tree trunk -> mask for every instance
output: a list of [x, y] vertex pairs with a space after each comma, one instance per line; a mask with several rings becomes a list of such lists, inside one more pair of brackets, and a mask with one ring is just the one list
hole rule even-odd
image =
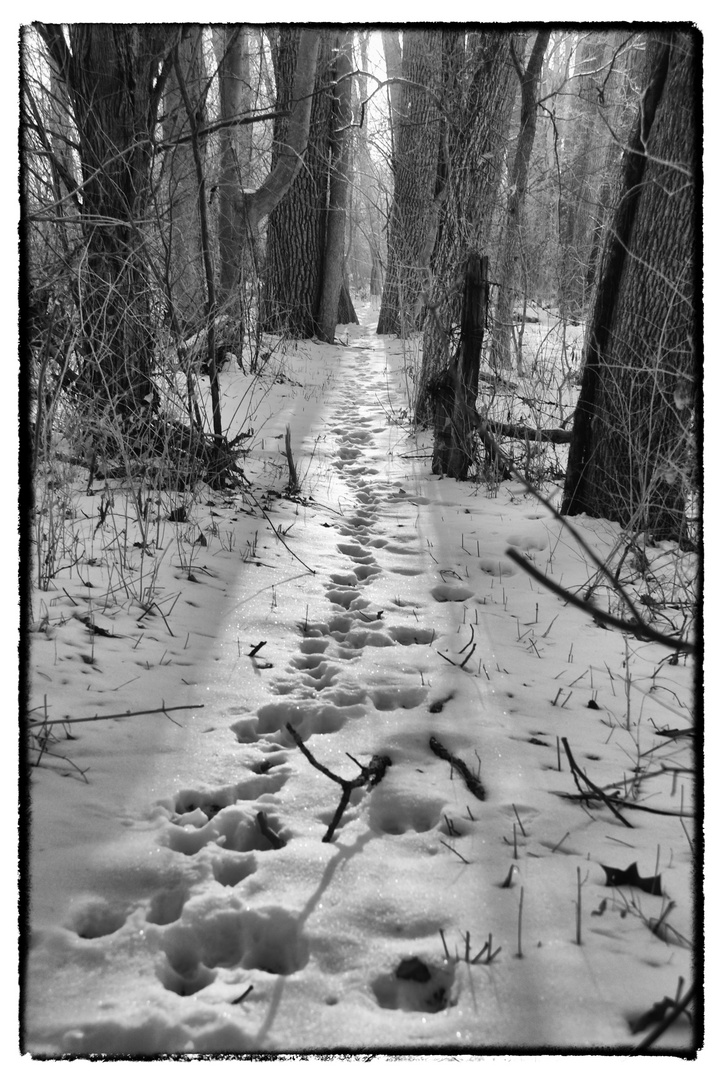
[[467, 260], [462, 303], [460, 343], [458, 353], [447, 369], [435, 381], [435, 430], [432, 472], [464, 480], [474, 463], [474, 451], [479, 420], [476, 410], [480, 358], [487, 313], [488, 295], [488, 259], [472, 253]]
[[[239, 188], [245, 191], [250, 182], [251, 148], [251, 125], [225, 126], [220, 132], [221, 158], [218, 186], [219, 200], [218, 225], [220, 263], [219, 270], [219, 304], [223, 305], [236, 296], [242, 273], [242, 258], [248, 246], [244, 235], [245, 221], [239, 209]], [[249, 28], [226, 26], [214, 31], [214, 43], [219, 75], [219, 111], [221, 119], [229, 121], [251, 111], [253, 103], [250, 99]]]
[[[352, 110], [351, 106], [352, 94], [352, 33], [346, 33], [343, 37], [339, 35], [336, 42], [335, 89], [331, 120], [332, 128], [330, 144], [329, 201], [326, 216], [326, 230], [323, 275], [318, 315], [318, 336], [322, 341], [333, 343], [339, 312], [342, 289], [344, 282], [344, 256], [348, 200], [351, 180], [352, 158], [351, 130]], [[346, 297], [351, 303], [347, 288]]]
[[321, 67], [320, 58], [321, 33], [317, 30], [304, 29], [281, 32], [295, 36], [294, 66], [286, 76], [285, 85], [289, 90], [285, 103], [290, 113], [283, 123], [283, 141], [276, 141], [273, 167], [257, 190], [239, 195], [239, 206], [245, 214], [248, 234], [255, 237], [261, 223], [280, 203], [301, 171], [310, 137], [312, 105], [316, 98], [314, 91], [317, 70]]
[[[318, 331], [317, 314], [321, 290], [324, 253], [332, 99], [325, 91], [332, 57], [330, 33], [324, 32], [319, 52], [318, 72], [313, 94], [304, 167], [296, 177], [287, 197], [277, 205], [268, 220], [264, 294], [262, 309], [262, 325], [267, 332], [284, 333], [296, 338], [312, 338]], [[301, 41], [300, 31], [292, 26], [280, 31], [276, 68], [279, 100], [282, 107], [286, 100]], [[287, 122], [282, 119], [275, 124], [275, 160], [283, 154], [288, 143]]]
[[606, 517], [663, 539], [686, 540], [685, 500], [690, 490], [691, 430], [695, 417], [692, 407], [698, 393], [695, 346], [700, 281], [695, 256], [697, 198], [700, 191], [700, 162], [697, 135], [700, 112], [700, 85], [696, 57], [697, 33], [663, 31], [649, 33], [647, 46], [648, 80], [623, 163], [621, 193], [608, 236], [586, 339], [581, 392], [575, 415], [562, 512]]
[[422, 367], [417, 385], [415, 417], [419, 424], [431, 424], [434, 414], [434, 386], [439, 373], [444, 371], [458, 347], [461, 303], [461, 282], [469, 252], [483, 250], [488, 242], [502, 173], [513, 94], [514, 69], [509, 55], [509, 33], [492, 32], [471, 36], [461, 45], [458, 34], [445, 34], [443, 94], [446, 109], [453, 121], [447, 137], [447, 146], [440, 147], [440, 174], [437, 193], [440, 216], [435, 248], [431, 261], [431, 281], [427, 288]]
[[358, 325], [359, 321], [355, 311], [346, 276], [344, 275], [340, 291], [338, 304], [337, 323], [343, 325], [354, 324]]
[[[440, 48], [443, 35], [438, 30], [404, 31], [402, 70], [405, 81], [402, 85], [399, 108], [395, 108], [395, 93], [392, 87], [392, 111], [394, 195], [388, 226], [388, 260], [377, 333], [407, 335], [418, 325], [417, 302], [426, 279], [423, 266], [423, 254], [427, 246], [429, 219], [433, 204], [438, 163], [439, 129], [439, 110], [433, 96], [438, 90], [440, 78]], [[390, 62], [396, 64], [394, 56]]]
[[123, 417], [149, 409], [152, 397], [153, 322], [150, 307], [150, 283], [145, 246], [138, 230], [145, 218], [150, 189], [150, 161], [158, 106], [168, 67], [162, 61], [179, 37], [178, 28], [112, 24], [71, 24], [67, 29], [68, 39], [59, 25], [37, 27], [70, 94], [78, 135], [78, 152], [83, 180], [82, 220], [85, 237], [85, 256], [77, 275], [83, 315], [82, 330], [87, 381], [97, 395]]
[[[516, 270], [524, 256], [523, 232], [524, 228], [524, 213], [529, 165], [534, 142], [537, 118], [537, 93], [544, 56], [552, 32], [542, 30], [537, 33], [526, 68], [523, 70], [511, 43], [512, 56], [521, 86], [520, 124], [516, 150], [509, 178], [510, 190], [507, 203], [506, 220], [503, 228], [502, 253], [499, 259], [497, 272], [498, 294], [491, 348], [491, 362], [496, 371], [511, 367], [511, 340], [516, 292]], [[518, 373], [521, 367], [521, 356], [518, 356]]]
[[[169, 238], [167, 242], [167, 276], [166, 283], [171, 321], [183, 336], [195, 332], [204, 321], [205, 305], [198, 205], [198, 190], [193, 152], [190, 142], [182, 142], [167, 151], [169, 162], [166, 173]], [[201, 28], [193, 28], [183, 38], [179, 46], [179, 57], [186, 91], [193, 105], [197, 125], [204, 126], [206, 114], [205, 94], [206, 88], [205, 69], [203, 61]], [[164, 142], [169, 143], [188, 133], [188, 118], [179, 87], [176, 71], [174, 66], [169, 72], [164, 100]], [[201, 144], [205, 157], [205, 143]]]

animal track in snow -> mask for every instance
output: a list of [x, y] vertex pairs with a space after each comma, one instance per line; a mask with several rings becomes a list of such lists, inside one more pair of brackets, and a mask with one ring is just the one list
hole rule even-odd
[[432, 597], [439, 602], [447, 602], [452, 601], [461, 602], [470, 598], [474, 595], [473, 591], [465, 586], [445, 583], [436, 586], [432, 588], [431, 593]]
[[391, 781], [385, 793], [383, 784], [373, 790], [369, 802], [369, 824], [372, 830], [389, 835], [400, 835], [407, 832], [423, 833], [434, 830], [440, 823], [443, 808], [446, 804], [443, 800], [402, 790]]
[[233, 888], [248, 877], [255, 873], [258, 867], [257, 861], [254, 855], [249, 853], [229, 853], [212, 859], [212, 869], [215, 880], [221, 885]]
[[362, 715], [364, 710], [361, 706], [338, 706], [317, 700], [303, 702], [293, 701], [271, 702], [258, 709], [256, 720], [238, 722], [231, 726], [240, 742], [252, 742], [261, 734], [274, 734], [277, 742], [287, 745], [293, 745], [293, 740], [286, 729], [287, 723], [291, 723], [303, 739], [315, 734], [322, 734], [341, 730], [350, 719]]
[[283, 908], [244, 909], [237, 897], [223, 899], [215, 897], [213, 901], [191, 902], [186, 908], [180, 921], [167, 928], [161, 945], [167, 962], [160, 967], [159, 977], [167, 988], [183, 995], [195, 993], [217, 977], [213, 969], [241, 967], [246, 970], [260, 970], [275, 974], [287, 975], [302, 969], [308, 962], [310, 953], [308, 942], [301, 931], [299, 918]]
[[434, 639], [435, 635], [435, 631], [426, 629], [418, 626], [398, 626], [394, 627], [390, 627], [388, 631], [391, 637], [400, 645], [407, 646], [418, 644], [426, 645], [431, 643]]
[[180, 996], [185, 997], [191, 996], [215, 981], [217, 974], [201, 963], [188, 959], [180, 954], [174, 964], [166, 954], [158, 963], [156, 967], [156, 974], [164, 988]]
[[329, 574], [332, 584], [350, 587], [356, 584], [358, 579], [353, 571], [346, 571], [348, 572], [336, 573]]
[[146, 914], [146, 921], [156, 925], [167, 925], [179, 919], [189, 895], [188, 889], [182, 886], [164, 889], [156, 893], [152, 898]]
[[371, 577], [379, 575], [382, 571], [377, 565], [364, 565], [360, 564], [353, 567], [353, 572], [358, 582], [362, 582]]
[[545, 551], [549, 545], [547, 534], [536, 532], [535, 533], [515, 534], [507, 538], [507, 543], [511, 546], [519, 548], [524, 551]]
[[272, 775], [261, 775], [253, 774], [234, 785], [228, 785], [207, 790], [200, 788], [182, 789], [178, 794], [173, 805], [174, 823], [193, 824], [193, 815], [197, 813], [201, 825], [215, 817], [223, 808], [234, 804], [240, 800], [254, 800], [262, 795], [279, 791], [287, 781], [291, 773], [290, 768]]
[[87, 897], [76, 902], [71, 908], [66, 926], [83, 939], [94, 939], [107, 936], [116, 932], [125, 924], [128, 912], [126, 908], [110, 903], [102, 897]]
[[416, 957], [408, 957], [401, 961], [394, 972], [377, 976], [371, 987], [379, 1005], [383, 1008], [434, 1013], [456, 1004], [457, 996], [454, 991], [455, 969], [451, 964], [440, 965], [422, 961]]
[[486, 573], [492, 576], [499, 577], [506, 577], [511, 576], [517, 573], [519, 568], [513, 563], [507, 559], [500, 557], [491, 556], [480, 559], [479, 566]]
[[[195, 855], [210, 842], [228, 850], [242, 852], [273, 849], [274, 845], [266, 833], [262, 831], [255, 814], [250, 810], [237, 806], [223, 808], [211, 821], [199, 826], [187, 821], [183, 825], [171, 823], [167, 826], [164, 838], [166, 845], [172, 850], [188, 856]], [[270, 828], [284, 840], [288, 838], [276, 816], [268, 813], [266, 817]]]
[[369, 689], [368, 694], [376, 709], [380, 711], [391, 711], [397, 709], [408, 709], [413, 708], [420, 704], [426, 699], [428, 692], [428, 687], [417, 687], [389, 686]]
[[325, 594], [326, 598], [331, 602], [345, 609], [349, 609], [354, 601], [362, 596], [358, 590], [350, 588], [339, 588], [335, 589], [329, 589]]

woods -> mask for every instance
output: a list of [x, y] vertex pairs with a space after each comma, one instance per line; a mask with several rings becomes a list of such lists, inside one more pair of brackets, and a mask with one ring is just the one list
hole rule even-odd
[[40, 1058], [345, 1056], [591, 1052], [695, 1057], [703, 1036], [701, 801], [702, 573], [702, 36], [692, 24], [352, 23], [35, 23], [20, 29], [21, 804], [22, 1053]]
[[[696, 460], [699, 436], [700, 378], [697, 345], [699, 274], [695, 247], [700, 184], [700, 75], [696, 35], [688, 30], [495, 30], [482, 27], [364, 30], [346, 28], [75, 25], [36, 24], [23, 32], [22, 135], [28, 380], [38, 406], [32, 436], [41, 457], [52, 443], [53, 416], [81, 409], [84, 436], [75, 454], [109, 455], [121, 471], [163, 446], [203, 463], [198, 476], [227, 484], [234, 455], [220, 420], [218, 371], [226, 356], [259, 370], [264, 334], [334, 343], [337, 324], [355, 322], [354, 298], [380, 297], [377, 333], [398, 335], [412, 351], [409, 413], [418, 425], [432, 425], [439, 406], [437, 391], [464, 351], [461, 317], [466, 268], [472, 255], [489, 266], [485, 322], [474, 379], [458, 390], [483, 424], [487, 420], [525, 471], [564, 480], [563, 513], [603, 515], [649, 537], [692, 543], [699, 496]], [[543, 318], [561, 349], [557, 385], [540, 382], [539, 356], [530, 362], [530, 329]], [[490, 462], [490, 445], [475, 436], [451, 475], [480, 477]], [[199, 363], [210, 377], [211, 424], [197, 408]], [[572, 439], [569, 463], [543, 449]], [[172, 422], [165, 400], [175, 398]]]

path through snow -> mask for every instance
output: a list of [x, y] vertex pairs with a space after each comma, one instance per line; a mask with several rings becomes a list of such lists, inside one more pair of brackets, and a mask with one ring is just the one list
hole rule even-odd
[[[154, 735], [151, 750], [137, 759], [133, 784], [103, 806], [107, 829], [67, 913], [40, 897], [41, 924], [32, 942], [27, 993], [29, 1049], [36, 1053], [160, 1054], [398, 1048], [402, 1050], [631, 1045], [630, 1020], [689, 975], [689, 953], [655, 937], [639, 917], [589, 916], [609, 894], [601, 866], [638, 861], [651, 876], [657, 848], [650, 836], [634, 852], [626, 829], [606, 811], [589, 814], [554, 792], [573, 789], [568, 772], [557, 772], [556, 738], [565, 733], [591, 769], [610, 749], [611, 731], [586, 704], [607, 686], [577, 685], [567, 709], [551, 707], [558, 688], [600, 661], [600, 640], [612, 637], [580, 613], [565, 612], [565, 635], [546, 628], [563, 609], [557, 600], [531, 586], [503, 551], [512, 544], [548, 569], [570, 546], [546, 512], [511, 488], [512, 510], [469, 486], [430, 477], [424, 446], [391, 420], [405, 404], [402, 349], [374, 335], [371, 320], [340, 350], [322, 399], [288, 417], [305, 499], [273, 503], [273, 522], [295, 555], [288, 554], [259, 520], [258, 563], [244, 566], [199, 680], [185, 698], [206, 707]], [[322, 843], [341, 791], [300, 753], [287, 729], [290, 722], [323, 766], [351, 780], [377, 754], [392, 764], [374, 789], [356, 788], [331, 843]], [[680, 829], [669, 855], [682, 906], [690, 863]], [[585, 893], [584, 942], [575, 943], [577, 870], [582, 869]], [[466, 962], [482, 950], [490, 935], [499, 954], [491, 964]], [[614, 770], [634, 743], [628, 733], [614, 733], [620, 748]], [[435, 750], [435, 743], [475, 775], [476, 785]], [[685, 1046], [687, 1027], [681, 1023], [667, 1038]], [[263, 552], [270, 545], [283, 564]]]

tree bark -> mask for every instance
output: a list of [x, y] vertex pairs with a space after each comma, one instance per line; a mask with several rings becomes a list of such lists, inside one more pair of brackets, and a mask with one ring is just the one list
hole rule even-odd
[[[169, 232], [166, 279], [171, 322], [183, 337], [195, 332], [203, 322], [205, 305], [199, 218], [198, 213], [198, 189], [193, 149], [190, 142], [181, 142], [166, 151], [169, 161], [166, 176]], [[188, 30], [179, 44], [179, 58], [185, 90], [192, 104], [197, 126], [204, 127], [206, 122], [206, 85], [202, 49], [202, 31], [199, 27]], [[164, 141], [172, 144], [180, 136], [188, 132], [188, 119], [174, 65], [169, 72], [164, 103]], [[198, 146], [205, 158], [205, 140], [201, 139]]]
[[[394, 192], [388, 227], [388, 258], [377, 333], [407, 336], [418, 324], [417, 302], [424, 283], [423, 254], [427, 246], [429, 219], [433, 204], [438, 162], [439, 132], [439, 108], [433, 96], [439, 88], [441, 70], [440, 51], [443, 34], [438, 30], [404, 31], [402, 59], [402, 73], [407, 82], [402, 85], [398, 109], [396, 105], [396, 83], [391, 89]], [[395, 71], [398, 62], [392, 40], [388, 36], [385, 48]]]
[[696, 339], [700, 278], [695, 253], [697, 206], [700, 190], [700, 153], [697, 136], [700, 113], [700, 85], [696, 57], [696, 32], [650, 32], [647, 45], [648, 76], [637, 119], [623, 158], [621, 194], [608, 235], [585, 344], [582, 386], [576, 412], [562, 508], [564, 514], [588, 513], [648, 532], [654, 537], [686, 541], [685, 501], [691, 486], [692, 431], [698, 390]]
[[[508, 197], [501, 253], [497, 269], [498, 293], [491, 347], [491, 361], [494, 369], [501, 370], [511, 367], [511, 340], [516, 292], [516, 268], [524, 257], [524, 213], [529, 165], [534, 142], [537, 118], [537, 94], [544, 56], [551, 34], [549, 30], [539, 30], [536, 36], [526, 68], [523, 70], [515, 52], [514, 42], [510, 43], [513, 61], [520, 81], [521, 93], [520, 123], [516, 151], [509, 178], [510, 191]], [[521, 368], [521, 356], [518, 356], [518, 373]]]
[[240, 200], [251, 234], [255, 235], [261, 223], [282, 200], [301, 170], [309, 139], [309, 131], [321, 37], [320, 31], [304, 29], [299, 34], [290, 105], [290, 114], [285, 126], [284, 141], [278, 145], [274, 166], [261, 185], [253, 192], [245, 193]]
[[[218, 227], [220, 264], [219, 269], [219, 302], [222, 306], [235, 296], [242, 275], [242, 259], [247, 246], [244, 234], [245, 220], [239, 209], [239, 188], [245, 191], [250, 181], [251, 125], [225, 126], [220, 133], [221, 157], [218, 186], [219, 200]], [[219, 111], [221, 120], [231, 120], [251, 111], [252, 105], [249, 93], [249, 48], [247, 27], [226, 26], [214, 31], [214, 45], [218, 65], [219, 87]]]
[[436, 197], [440, 215], [429, 280], [423, 297], [426, 307], [422, 364], [416, 390], [415, 420], [427, 426], [434, 418], [434, 382], [445, 369], [458, 348], [461, 302], [460, 284], [469, 251], [483, 251], [487, 247], [502, 173], [513, 95], [514, 72], [509, 51], [510, 34], [500, 32], [490, 33], [471, 35], [464, 41], [456, 34], [445, 34], [443, 96], [446, 111], [453, 120], [446, 135], [447, 146], [440, 147], [438, 180]]
[[[310, 338], [318, 333], [317, 315], [321, 292], [324, 252], [332, 105], [331, 95], [326, 92], [332, 58], [330, 32], [324, 32], [320, 46], [317, 77], [314, 87], [308, 132], [308, 142], [304, 163], [287, 196], [270, 215], [267, 230], [265, 278], [262, 311], [262, 325], [267, 332], [285, 333], [294, 338]], [[276, 66], [278, 91], [282, 106], [286, 99], [301, 43], [299, 29], [289, 26], [280, 31]], [[284, 154], [289, 139], [285, 120], [280, 119], [275, 126], [275, 158]]]
[[38, 29], [67, 88], [78, 132], [78, 154], [83, 182], [81, 220], [85, 238], [85, 254], [77, 276], [82, 314], [82, 341], [87, 381], [96, 395], [122, 417], [150, 409], [152, 397], [153, 322], [150, 307], [150, 282], [145, 246], [138, 227], [145, 219], [150, 190], [151, 151], [159, 103], [169, 66], [168, 52], [181, 35], [177, 27], [145, 25], [72, 24], [67, 28], [68, 40], [59, 24], [38, 25]]
[[480, 358], [486, 319], [489, 288], [488, 281], [488, 259], [472, 253], [468, 258], [465, 275], [462, 306], [460, 346], [457, 355], [447, 369], [435, 382], [436, 400], [435, 431], [432, 472], [463, 480], [474, 463], [474, 450], [479, 421], [476, 406]]
[[[318, 318], [318, 335], [321, 341], [333, 343], [339, 312], [344, 276], [344, 256], [347, 214], [352, 165], [351, 125], [352, 115], [352, 55], [352, 33], [347, 33], [338, 37], [336, 44], [335, 86], [332, 112], [332, 130], [330, 143], [329, 202], [326, 217], [326, 229], [324, 263]], [[347, 288], [346, 297], [350, 300]]]

